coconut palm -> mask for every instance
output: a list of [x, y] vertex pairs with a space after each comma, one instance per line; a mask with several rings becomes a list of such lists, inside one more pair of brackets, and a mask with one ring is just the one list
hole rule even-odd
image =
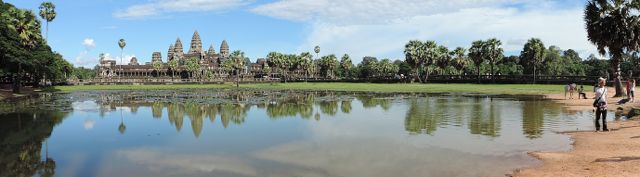
[[486, 51], [485, 55], [486, 54], [485, 58], [489, 61], [490, 65], [491, 71], [492, 82], [495, 83], [495, 79], [494, 74], [495, 76], [494, 67], [495, 63], [496, 63], [503, 58], [503, 49], [501, 48], [502, 42], [499, 40], [495, 38], [491, 38], [486, 41], [485, 49]]
[[352, 60], [351, 60], [349, 55], [348, 54], [344, 54], [341, 59], [340, 64], [341, 68], [343, 71], [344, 77], [349, 77], [349, 75], [350, 71], [353, 66]]
[[639, 14], [640, 7], [636, 1], [626, 0], [589, 0], [584, 11], [584, 15], [588, 40], [598, 47], [598, 52], [602, 55], [609, 54], [612, 68], [613, 67], [616, 92], [615, 96], [620, 97], [626, 95], [622, 88], [620, 64], [623, 59], [623, 55], [627, 52], [636, 52], [640, 47], [640, 36], [637, 31], [640, 31]]
[[477, 70], [477, 78], [479, 84], [480, 82], [480, 68], [481, 66], [485, 61], [485, 42], [481, 40], [480, 40], [472, 42], [471, 48], [469, 50], [469, 56], [475, 65]]
[[194, 77], [194, 75], [193, 74], [200, 70], [199, 59], [196, 57], [190, 57], [186, 62], [186, 68], [189, 72], [189, 77], [190, 79]]
[[405, 53], [405, 62], [406, 62], [411, 65], [411, 66], [415, 73], [415, 77], [417, 77], [419, 82], [422, 82], [421, 78], [419, 74], [420, 70], [424, 63], [424, 46], [422, 42], [417, 40], [410, 40], [405, 46], [404, 55]]
[[52, 2], [44, 2], [40, 5], [39, 10], [40, 8], [39, 14], [41, 18], [43, 18], [46, 22], [46, 38], [48, 41], [48, 26], [49, 22], [53, 21], [55, 18], [56, 17], [55, 6]]
[[520, 56], [520, 59], [526, 64], [525, 67], [532, 67], [533, 69], [533, 82], [535, 85], [536, 79], [536, 71], [537, 67], [543, 63], [544, 61], [546, 49], [543, 43], [540, 39], [536, 38], [532, 38], [528, 40], [528, 41], [524, 46]]
[[452, 51], [450, 55], [454, 57], [453, 60], [453, 64], [454, 68], [458, 71], [461, 76], [463, 72], [465, 67], [469, 62], [469, 61], [466, 55], [466, 49], [465, 49], [461, 47], [458, 47]]
[[[28, 51], [33, 50], [41, 44], [42, 38], [40, 31], [40, 24], [35, 15], [32, 11], [18, 9], [16, 8], [10, 8], [3, 18], [7, 19], [8, 23], [7, 24], [8, 29], [16, 33], [20, 41], [20, 45]], [[20, 60], [18, 63], [18, 72], [14, 75], [13, 80], [13, 93], [20, 93], [21, 82], [20, 84], [22, 73], [22, 66], [24, 61]]]

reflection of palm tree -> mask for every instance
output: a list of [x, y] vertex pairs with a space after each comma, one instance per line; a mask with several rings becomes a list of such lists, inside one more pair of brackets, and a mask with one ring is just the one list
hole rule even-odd
[[491, 103], [491, 98], [484, 98], [484, 100], [480, 100], [483, 98], [475, 97], [475, 103], [473, 107], [473, 111], [471, 115], [472, 116], [469, 121], [469, 127], [471, 134], [477, 134], [484, 135], [492, 137], [496, 137], [499, 136], [500, 126], [499, 115], [497, 115], [494, 104], [495, 103]]
[[522, 105], [522, 109], [523, 113], [522, 114], [523, 118], [522, 123], [523, 134], [530, 139], [535, 139], [540, 137], [543, 133], [542, 129], [544, 126], [544, 103], [541, 101], [535, 100], [537, 101], [524, 101]]
[[350, 113], [351, 109], [352, 109], [351, 100], [344, 100], [346, 101], [342, 101], [341, 104], [341, 111], [344, 113], [348, 113], [346, 114]]
[[124, 134], [126, 130], [126, 125], [124, 123], [122, 113], [122, 109], [121, 111], [121, 122], [118, 128], [118, 132], [119, 130], [120, 134]]
[[413, 134], [419, 134], [423, 133], [431, 135], [436, 131], [438, 126], [442, 120], [443, 116], [439, 116], [436, 114], [431, 114], [434, 110], [426, 100], [413, 98], [410, 102], [410, 106], [405, 118], [405, 130]]
[[319, 104], [321, 112], [328, 115], [333, 116], [338, 112], [338, 105], [337, 101], [330, 101], [324, 100], [326, 101], [321, 101]]

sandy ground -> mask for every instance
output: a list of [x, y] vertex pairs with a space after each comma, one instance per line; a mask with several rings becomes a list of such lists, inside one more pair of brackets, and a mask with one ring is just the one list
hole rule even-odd
[[[516, 170], [513, 176], [530, 177], [603, 177], [610, 176], [633, 177], [640, 177], [640, 121], [638, 117], [633, 120], [621, 121], [609, 121], [608, 125], [611, 132], [605, 132], [586, 131], [578, 132], [564, 132], [573, 138], [574, 142], [574, 146], [572, 150], [567, 152], [529, 152], [530, 155], [543, 161], [543, 165], [530, 168]], [[559, 94], [547, 95], [547, 97], [561, 103], [565, 104], [569, 110], [592, 110], [591, 104], [593, 103], [593, 93], [587, 93], [588, 99], [577, 100], [575, 99], [569, 99], [565, 100], [563, 94]], [[640, 101], [636, 100], [635, 103], [628, 103], [624, 105], [615, 105], [621, 98], [608, 98], [609, 106], [609, 110], [620, 108], [627, 110], [632, 107], [640, 107]], [[609, 88], [609, 96], [615, 95], [615, 89]]]
[[11, 89], [4, 88], [0, 88], [0, 100], [4, 100], [4, 99], [20, 97], [35, 94], [38, 92], [41, 92], [41, 90], [34, 89], [30, 87], [23, 87], [25, 88], [21, 88], [21, 93], [19, 94], [13, 94]]

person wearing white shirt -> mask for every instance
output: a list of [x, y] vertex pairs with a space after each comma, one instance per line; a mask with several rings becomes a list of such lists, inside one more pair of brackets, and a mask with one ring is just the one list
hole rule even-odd
[[599, 78], [598, 85], [598, 86], [595, 90], [595, 99], [593, 105], [595, 109], [596, 116], [595, 123], [596, 131], [600, 131], [600, 126], [599, 122], [601, 118], [602, 120], [602, 131], [609, 131], [607, 127], [606, 121], [607, 109], [607, 103], [606, 99], [607, 95], [607, 90], [605, 86], [606, 80], [603, 78]]

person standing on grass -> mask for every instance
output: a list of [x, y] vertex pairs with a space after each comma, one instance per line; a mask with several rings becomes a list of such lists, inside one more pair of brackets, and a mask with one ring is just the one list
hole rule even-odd
[[634, 102], [634, 94], [636, 85], [636, 81], [635, 79], [631, 79], [630, 82], [630, 102]]
[[606, 100], [607, 94], [607, 90], [605, 86], [606, 80], [603, 78], [599, 78], [598, 85], [596, 89], [595, 95], [595, 99], [593, 104], [595, 111], [595, 117], [596, 115], [595, 122], [596, 132], [600, 131], [600, 127], [599, 120], [602, 119], [602, 131], [609, 131], [607, 127], [606, 121], [607, 109], [607, 104]]

